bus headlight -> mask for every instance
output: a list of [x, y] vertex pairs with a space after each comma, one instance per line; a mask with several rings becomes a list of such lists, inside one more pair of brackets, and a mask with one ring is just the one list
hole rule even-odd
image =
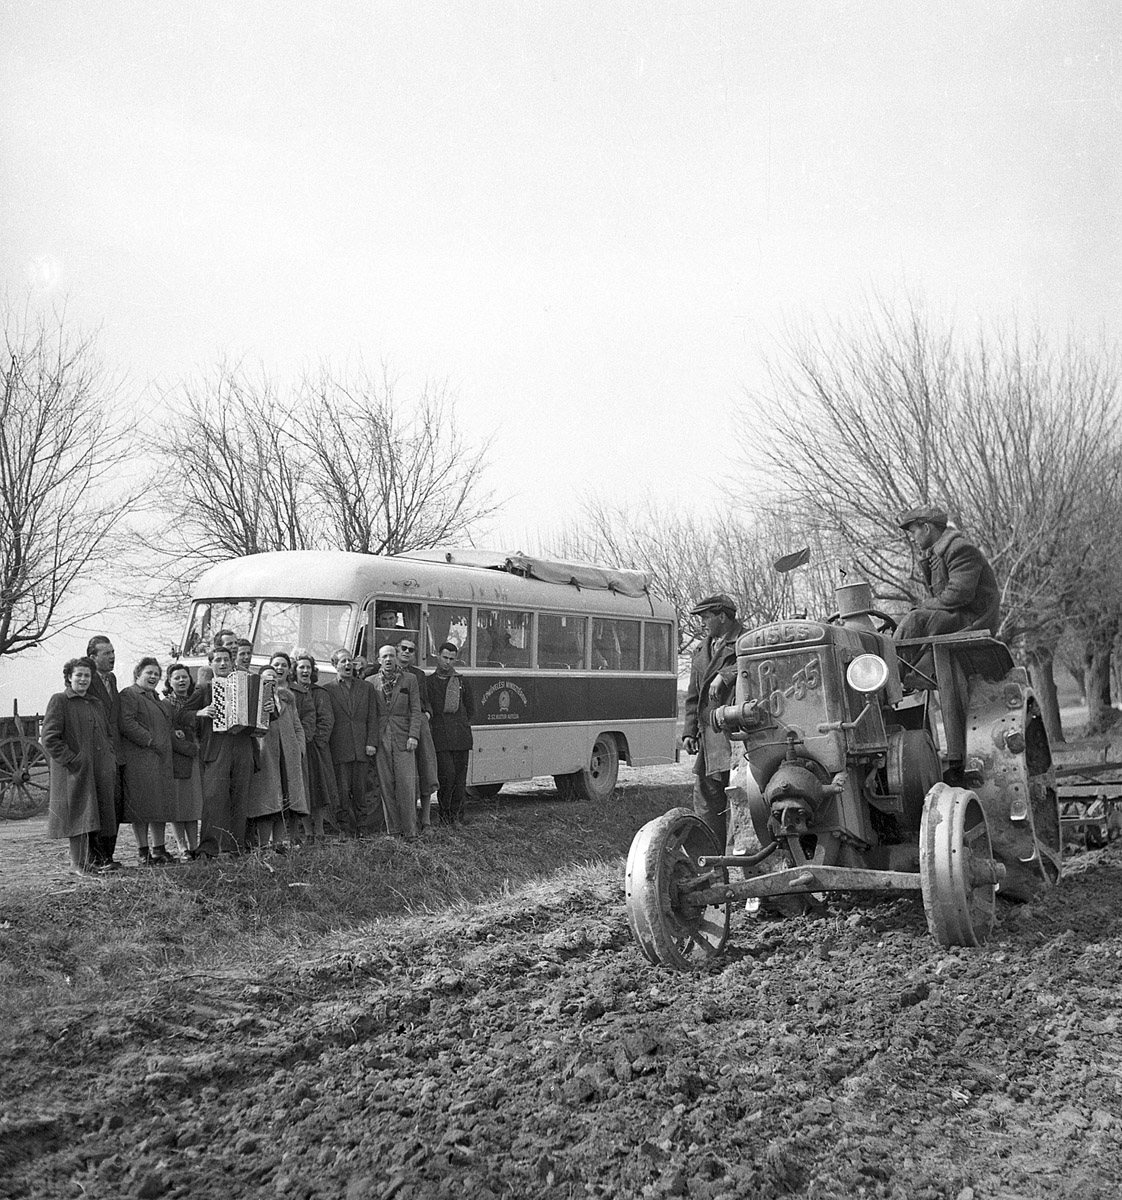
[[883, 687], [889, 678], [889, 668], [884, 659], [875, 654], [868, 653], [857, 656], [848, 666], [846, 672], [847, 683], [853, 690], [866, 695], [874, 693]]

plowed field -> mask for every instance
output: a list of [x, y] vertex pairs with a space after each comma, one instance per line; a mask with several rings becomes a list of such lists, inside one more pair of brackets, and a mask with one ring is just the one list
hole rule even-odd
[[[56, 1003], [8, 1021], [1, 1058], [0, 1197], [366, 1198], [491, 1197], [889, 1197], [991, 1200], [1116, 1197], [1122, 1176], [1122, 852], [1115, 846], [1073, 858], [1062, 885], [1038, 905], [1001, 908], [996, 934], [984, 949], [947, 952], [932, 945], [918, 899], [833, 901], [824, 914], [766, 923], [736, 912], [727, 956], [702, 974], [675, 974], [648, 965], [628, 939], [619, 847], [588, 846], [588, 864], [508, 885], [482, 903], [387, 919], [245, 969], [185, 970], [172, 957], [95, 1002]], [[17, 950], [21, 887], [10, 884], [2, 949]], [[654, 808], [689, 802], [684, 772]], [[565, 818], [580, 826], [582, 805], [566, 805]]]

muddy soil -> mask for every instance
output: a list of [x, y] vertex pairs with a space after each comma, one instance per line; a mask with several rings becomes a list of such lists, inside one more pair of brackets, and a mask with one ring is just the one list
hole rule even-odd
[[621, 867], [509, 896], [469, 913], [387, 925], [313, 960], [280, 962], [258, 978], [184, 976], [175, 972], [109, 1006], [30, 1014], [3, 1038], [0, 1197], [417, 1199], [433, 1197], [894, 1197], [965, 1200], [1115, 1197], [1122, 1172], [1122, 849], [1116, 844], [1072, 859], [1063, 884], [1037, 905], [1002, 908], [993, 940], [983, 949], [947, 952], [932, 945], [918, 899], [836, 900], [820, 915], [764, 923], [738, 911], [724, 961], [700, 975], [675, 974], [648, 965], [628, 939]]

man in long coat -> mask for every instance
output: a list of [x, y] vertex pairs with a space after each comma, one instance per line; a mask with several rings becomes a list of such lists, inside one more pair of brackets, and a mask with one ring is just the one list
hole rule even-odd
[[466, 798], [466, 783], [473, 738], [472, 723], [475, 713], [474, 698], [470, 681], [455, 671], [454, 665], [460, 652], [453, 642], [445, 642], [439, 647], [437, 669], [425, 679], [426, 693], [431, 712], [431, 729], [437, 762], [439, 786], [439, 819], [442, 824], [452, 824], [462, 819]]
[[380, 792], [387, 833], [412, 839], [417, 833], [417, 792], [416, 755], [423, 716], [417, 681], [411, 670], [402, 670], [396, 648], [392, 645], [385, 645], [378, 650], [379, 672], [370, 683], [379, 697], [380, 738], [377, 765]]
[[110, 639], [104, 635], [94, 635], [87, 644], [87, 657], [95, 664], [88, 695], [101, 701], [105, 711], [114, 761], [115, 780], [112, 819], [103, 820], [100, 830], [90, 835], [90, 859], [93, 866], [110, 871], [121, 869], [121, 864], [114, 858], [119, 826], [124, 817], [123, 779], [124, 759], [118, 728], [120, 698], [113, 669], [115, 664], [115, 649]]
[[723, 853], [727, 838], [727, 788], [729, 784], [731, 761], [731, 744], [727, 735], [712, 728], [709, 716], [734, 681], [736, 669], [736, 640], [744, 630], [736, 618], [736, 602], [725, 593], [703, 598], [690, 612], [705, 620], [707, 636], [693, 656], [685, 706], [683, 745], [687, 752], [695, 755], [694, 811], [713, 832]]
[[401, 670], [410, 672], [417, 682], [422, 714], [416, 757], [416, 772], [420, 806], [420, 827], [423, 832], [430, 827], [432, 798], [438, 793], [439, 781], [436, 754], [431, 732], [432, 709], [428, 699], [426, 684], [428, 678], [423, 670], [416, 666], [417, 641], [410, 633], [398, 642], [396, 649]]
[[351, 837], [361, 837], [373, 832], [373, 809], [367, 798], [367, 781], [369, 768], [376, 760], [379, 737], [379, 699], [370, 683], [353, 675], [353, 658], [347, 650], [339, 649], [331, 657], [337, 673], [336, 681], [324, 685], [323, 690], [330, 700], [334, 721], [329, 741], [329, 749], [335, 773], [339, 799], [337, 819], [341, 830]]

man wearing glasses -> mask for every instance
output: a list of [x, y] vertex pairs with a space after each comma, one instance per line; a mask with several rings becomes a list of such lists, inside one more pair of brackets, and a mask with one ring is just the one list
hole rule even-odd
[[432, 799], [438, 789], [437, 760], [430, 727], [432, 710], [428, 700], [426, 684], [427, 676], [416, 664], [417, 652], [416, 643], [407, 635], [398, 644], [397, 649], [400, 668], [411, 672], [417, 680], [422, 709], [422, 719], [416, 759], [420, 809], [420, 827], [422, 834], [431, 828], [431, 811]]

